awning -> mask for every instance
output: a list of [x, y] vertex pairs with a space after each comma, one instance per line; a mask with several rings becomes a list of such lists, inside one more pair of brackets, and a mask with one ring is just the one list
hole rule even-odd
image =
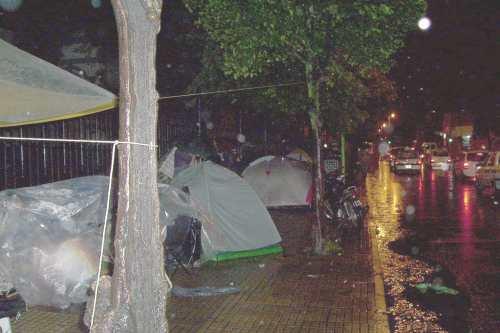
[[0, 39], [0, 127], [7, 127], [41, 123], [78, 117], [114, 108], [117, 104], [117, 99], [114, 94], [102, 88], [64, 70], [43, 60], [23, 51]]

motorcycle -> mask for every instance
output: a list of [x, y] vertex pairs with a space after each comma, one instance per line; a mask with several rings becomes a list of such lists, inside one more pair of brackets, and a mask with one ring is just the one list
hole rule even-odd
[[325, 189], [325, 199], [323, 205], [323, 214], [326, 219], [335, 225], [338, 230], [342, 232], [347, 231], [358, 230], [361, 228], [364, 217], [366, 215], [368, 208], [361, 202], [357, 188], [354, 186], [347, 186], [345, 182], [345, 177], [342, 175], [331, 174], [326, 176]]

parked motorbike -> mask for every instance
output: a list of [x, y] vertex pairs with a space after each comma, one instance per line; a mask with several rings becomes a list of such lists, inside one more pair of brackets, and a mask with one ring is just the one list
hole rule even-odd
[[359, 194], [356, 186], [346, 186], [345, 176], [341, 175], [330, 174], [326, 176], [325, 189], [325, 195], [323, 207], [323, 214], [326, 219], [335, 225], [340, 232], [347, 232], [360, 229], [368, 209], [361, 201], [359, 198]]

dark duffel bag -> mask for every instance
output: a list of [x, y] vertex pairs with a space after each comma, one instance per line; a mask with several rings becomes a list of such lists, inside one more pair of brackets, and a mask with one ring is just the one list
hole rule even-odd
[[16, 317], [20, 313], [24, 312], [26, 309], [26, 303], [19, 294], [14, 291], [12, 291], [4, 295], [0, 295], [0, 318], [7, 317]]

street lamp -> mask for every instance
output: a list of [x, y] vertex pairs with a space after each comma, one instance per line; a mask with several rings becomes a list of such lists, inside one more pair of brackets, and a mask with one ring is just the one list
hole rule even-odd
[[392, 119], [396, 118], [396, 115], [393, 111], [390, 115], [391, 120]]
[[384, 122], [382, 125], [383, 128], [386, 128], [387, 126], [388, 125]]

